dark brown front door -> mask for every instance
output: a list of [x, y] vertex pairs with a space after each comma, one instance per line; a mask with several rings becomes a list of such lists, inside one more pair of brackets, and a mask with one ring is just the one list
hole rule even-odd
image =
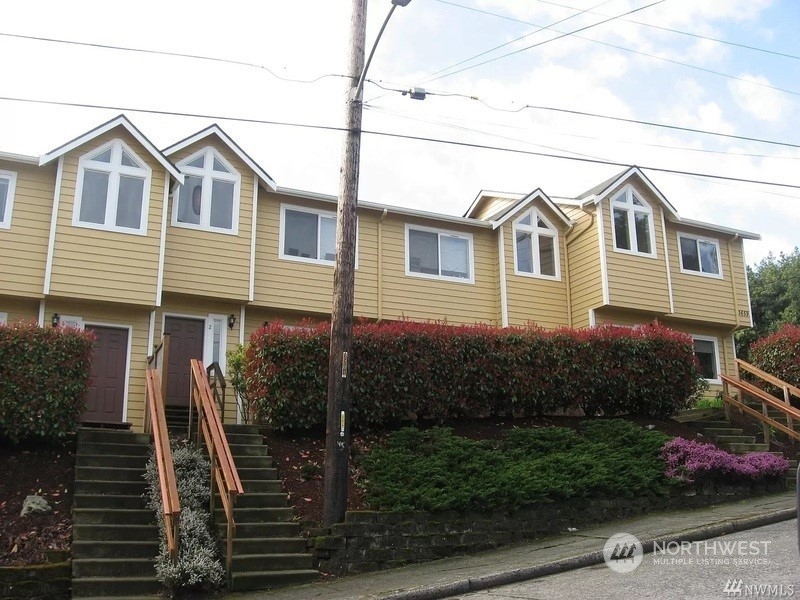
[[203, 359], [203, 353], [205, 320], [175, 317], [165, 317], [165, 324], [164, 333], [170, 335], [170, 342], [168, 362], [167, 389], [166, 405], [188, 406], [190, 390], [190, 359]]
[[96, 338], [94, 346], [90, 388], [85, 411], [82, 416], [82, 422], [101, 423], [121, 423], [123, 418], [125, 384], [129, 331], [125, 329], [87, 325], [85, 330], [94, 332]]

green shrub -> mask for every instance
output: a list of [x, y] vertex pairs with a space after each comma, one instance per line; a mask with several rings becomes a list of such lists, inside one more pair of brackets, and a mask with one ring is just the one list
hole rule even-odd
[[210, 464], [201, 451], [183, 442], [172, 442], [172, 453], [181, 511], [179, 519], [179, 543], [177, 560], [173, 563], [168, 551], [156, 460], [153, 454], [147, 464], [145, 476], [148, 483], [149, 497], [148, 506], [156, 512], [160, 535], [160, 547], [156, 562], [156, 573], [158, 578], [171, 593], [180, 595], [212, 592], [223, 587], [226, 581], [226, 574], [220, 556], [220, 543], [216, 536], [209, 510], [210, 494], [209, 474]]
[[238, 344], [235, 349], [227, 353], [227, 360], [228, 380], [232, 387], [237, 399], [238, 411], [241, 419], [241, 423], [246, 424], [252, 423], [256, 414], [257, 406], [255, 401], [248, 392], [245, 369], [246, 363], [246, 354], [244, 345]]
[[800, 387], [800, 325], [786, 324], [778, 331], [754, 343], [750, 348], [750, 361], [757, 367], [793, 385]]
[[421, 510], [496, 510], [552, 502], [560, 499], [580, 497], [629, 496], [651, 493], [662, 493], [665, 489], [664, 465], [658, 454], [668, 437], [660, 432], [646, 430], [626, 421], [605, 419], [586, 423], [579, 432], [564, 428], [513, 429], [502, 442], [475, 441], [456, 436], [448, 428], [435, 428], [425, 431], [407, 427], [389, 435], [384, 446], [375, 449], [361, 459], [367, 503], [373, 508], [394, 511]]
[[[436, 323], [401, 322], [355, 325], [351, 375], [352, 421], [354, 428], [379, 428], [410, 420], [429, 419], [435, 421], [516, 413], [537, 414], [582, 407], [588, 415], [629, 413], [664, 418], [691, 404], [703, 381], [698, 371], [690, 337], [656, 325], [633, 329], [609, 326], [591, 329], [546, 331], [536, 328], [495, 328], [487, 326], [452, 326]], [[258, 419], [277, 429], [307, 429], [323, 426], [326, 418], [328, 357], [330, 326], [324, 323], [290, 330], [275, 322], [255, 332], [246, 351], [245, 378], [248, 396], [256, 400]]]
[[88, 393], [94, 334], [69, 328], [41, 328], [34, 324], [16, 323], [0, 327], [0, 437], [15, 443], [28, 439], [59, 441], [76, 433]]

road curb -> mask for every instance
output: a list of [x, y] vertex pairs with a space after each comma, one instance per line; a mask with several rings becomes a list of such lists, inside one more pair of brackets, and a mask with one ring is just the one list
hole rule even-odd
[[[473, 578], [468, 578], [449, 583], [393, 592], [381, 595], [380, 600], [437, 600], [451, 597], [455, 595], [483, 590], [595, 565], [603, 562], [603, 551], [597, 551], [525, 568], [521, 568]], [[795, 507], [773, 511], [766, 514], [727, 520], [655, 538], [642, 540], [642, 545], [645, 553], [652, 552], [655, 542], [695, 542], [793, 519], [798, 516], [798, 511]]]

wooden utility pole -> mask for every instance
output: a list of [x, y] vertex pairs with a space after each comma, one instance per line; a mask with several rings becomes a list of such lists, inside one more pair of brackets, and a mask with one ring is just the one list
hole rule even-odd
[[344, 140], [337, 212], [334, 284], [331, 319], [331, 336], [329, 365], [324, 494], [324, 525], [328, 527], [343, 520], [347, 505], [348, 467], [350, 448], [350, 381], [352, 358], [352, 337], [356, 232], [362, 112], [361, 95], [358, 85], [365, 61], [365, 51], [367, 0], [352, 0], [351, 39], [346, 124], [347, 133]]

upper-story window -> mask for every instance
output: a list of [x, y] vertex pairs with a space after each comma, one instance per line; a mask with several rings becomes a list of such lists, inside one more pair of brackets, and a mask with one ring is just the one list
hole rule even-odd
[[558, 231], [547, 218], [536, 209], [532, 209], [514, 222], [513, 226], [515, 243], [515, 273], [519, 275], [526, 275], [556, 279], [560, 277], [559, 255], [558, 248]]
[[301, 207], [283, 205], [281, 209], [280, 246], [280, 257], [305, 262], [319, 263], [333, 265], [335, 258], [335, 244], [336, 214], [332, 212], [322, 211]]
[[652, 207], [639, 196], [632, 186], [627, 186], [611, 199], [611, 204], [613, 212], [612, 226], [614, 242], [614, 248], [619, 251], [655, 257], [655, 240]]
[[122, 140], [116, 139], [82, 156], [79, 160], [78, 178], [73, 217], [73, 225], [129, 233], [145, 234], [147, 230], [147, 214], [149, 202], [151, 170]]
[[704, 275], [717, 278], [722, 278], [720, 262], [719, 242], [714, 239], [704, 238], [679, 232], [678, 237], [682, 272]]
[[410, 275], [474, 283], [472, 235], [468, 234], [406, 225], [406, 274]]
[[221, 156], [212, 147], [207, 147], [177, 164], [185, 176], [184, 184], [178, 187], [177, 201], [173, 203], [173, 225], [182, 226], [232, 234], [238, 234], [240, 174]]
[[16, 173], [8, 171], [0, 170], [0, 228], [6, 229], [10, 228], [13, 205], [16, 182]]

